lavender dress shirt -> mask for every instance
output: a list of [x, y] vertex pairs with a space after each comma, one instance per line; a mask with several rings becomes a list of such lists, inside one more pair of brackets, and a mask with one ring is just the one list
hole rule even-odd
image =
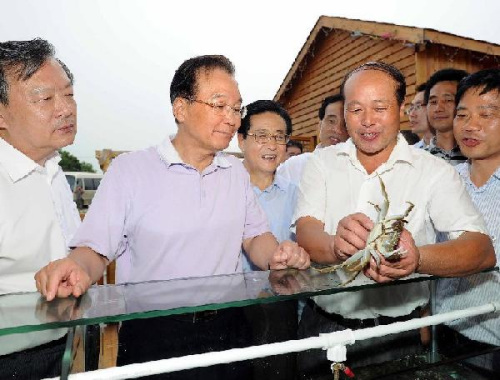
[[267, 219], [256, 199], [250, 183], [249, 175], [239, 160], [233, 156], [218, 153], [211, 164], [201, 173], [182, 161], [170, 140], [166, 139], [159, 146], [121, 155], [115, 159], [104, 177], [81, 227], [72, 241], [71, 246], [86, 246], [111, 260], [117, 259], [117, 283], [229, 274], [242, 271], [241, 246], [243, 240], [254, 237], [269, 231]]

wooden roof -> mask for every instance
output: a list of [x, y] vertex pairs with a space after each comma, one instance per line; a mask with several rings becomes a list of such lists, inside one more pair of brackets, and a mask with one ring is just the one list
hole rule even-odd
[[311, 48], [319, 33], [325, 29], [330, 30], [334, 29], [378, 37], [383, 39], [398, 40], [408, 43], [417, 44], [433, 43], [481, 53], [489, 55], [500, 56], [500, 45], [458, 36], [449, 33], [441, 32], [431, 29], [403, 26], [393, 24], [368, 21], [355, 20], [335, 17], [321, 16], [318, 20], [308, 37], [276, 94], [274, 99], [277, 100], [289, 89], [292, 82], [302, 63], [307, 56]]

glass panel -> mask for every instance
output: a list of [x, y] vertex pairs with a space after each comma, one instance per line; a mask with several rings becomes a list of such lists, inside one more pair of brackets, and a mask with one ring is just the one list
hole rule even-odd
[[[71, 353], [67, 350], [61, 367], [73, 373], [97, 367], [95, 356], [110, 351], [105, 365], [101, 355], [99, 368], [115, 366], [117, 351], [121, 356], [122, 363], [147, 361], [131, 348], [139, 343], [158, 348], [156, 359], [285, 341], [317, 335], [304, 332], [298, 321], [297, 307], [307, 309], [311, 302], [305, 302], [310, 296], [340, 294], [348, 300], [354, 290], [386, 288], [390, 290], [409, 282], [424, 284], [434, 276], [417, 276], [387, 284], [377, 284], [361, 275], [346, 287], [338, 286], [347, 278], [341, 273], [321, 274], [312, 269], [306, 271], [289, 270], [283, 271], [266, 271], [201, 278], [192, 278], [121, 285], [94, 286], [84, 297], [63, 299], [47, 302], [36, 293], [11, 294], [0, 296], [0, 348], [33, 334], [67, 332], [59, 327], [87, 325], [88, 331], [76, 333]], [[439, 374], [454, 373], [456, 379], [481, 378], [472, 368], [464, 365], [463, 352], [450, 356], [430, 355], [428, 345], [419, 353], [406, 355], [402, 352], [401, 359], [365, 367], [361, 364], [353, 369], [358, 380], [372, 378], [376, 374], [400, 379], [427, 378], [439, 378]], [[296, 364], [300, 355], [294, 353], [244, 361], [225, 367], [210, 367], [196, 372], [201, 378], [206, 377], [215, 370], [232, 371], [239, 374], [252, 373], [252, 378], [292, 378], [304, 369]], [[310, 379], [321, 379], [330, 371], [329, 362], [323, 358], [318, 372], [312, 372]], [[194, 340], [184, 352], [181, 348], [181, 341], [174, 340], [175, 331], [183, 336], [192, 335]], [[154, 340], [165, 336], [166, 347], [152, 345]], [[370, 346], [367, 356], [384, 351]], [[115, 321], [126, 321], [122, 326], [118, 345], [118, 327]], [[176, 347], [176, 356], [167, 351], [170, 347]], [[181, 371], [177, 375], [185, 379], [188, 371]], [[321, 349], [311, 350], [325, 354]], [[196, 344], [204, 340], [206, 345]], [[458, 355], [459, 359], [447, 359]]]
[[[348, 292], [361, 289], [387, 286], [387, 284], [378, 284], [362, 276], [345, 286], [339, 286], [345, 278], [336, 273], [322, 274], [312, 269], [304, 271], [293, 270], [275, 271], [263, 271], [206, 277], [179, 279], [119, 285], [92, 286], [84, 296], [78, 298], [57, 299], [48, 303], [37, 293], [9, 294], [0, 296], [0, 309], [4, 313], [11, 315], [22, 313], [30, 318], [13, 318], [0, 320], [0, 335], [66, 327], [84, 324], [91, 324], [122, 321], [138, 318], [180, 314], [273, 302], [310, 296]], [[427, 280], [434, 277], [419, 275], [413, 275], [404, 280], [396, 281], [390, 285]]]

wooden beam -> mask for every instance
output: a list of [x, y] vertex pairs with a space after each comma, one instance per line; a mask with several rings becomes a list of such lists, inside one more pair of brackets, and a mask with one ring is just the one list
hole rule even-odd
[[424, 39], [435, 44], [440, 44], [444, 45], [458, 48], [466, 50], [470, 50], [483, 53], [489, 55], [493, 55], [500, 56], [500, 45], [485, 42], [463, 37], [456, 36], [448, 33], [440, 32], [434, 30], [426, 29], [424, 32]]
[[[332, 30], [343, 30], [354, 34], [358, 32], [362, 35], [368, 35], [387, 40], [399, 40], [414, 44], [420, 49], [427, 42], [435, 44], [440, 44], [461, 49], [474, 51], [494, 56], [500, 56], [500, 45], [458, 36], [430, 29], [426, 29], [385, 23], [357, 20], [335, 17], [321, 16], [316, 23], [273, 99], [277, 101], [282, 101], [286, 93], [291, 87], [296, 74], [310, 52], [311, 46], [315, 43], [321, 32], [327, 34]], [[422, 74], [416, 74], [419, 80], [424, 77]]]
[[413, 43], [419, 43], [423, 41], [424, 35], [424, 29], [420, 28], [396, 25], [396, 24], [383, 23], [370, 21], [354, 20], [342, 18], [321, 16], [325, 18], [322, 23], [324, 27], [327, 27], [333, 29], [341, 29], [379, 37], [385, 39], [407, 41]]

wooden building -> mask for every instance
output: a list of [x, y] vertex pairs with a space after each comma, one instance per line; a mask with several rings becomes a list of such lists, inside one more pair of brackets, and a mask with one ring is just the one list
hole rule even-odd
[[[413, 98], [416, 86], [426, 81], [432, 73], [440, 69], [452, 67], [474, 72], [480, 69], [500, 66], [500, 45], [475, 40], [433, 30], [382, 23], [321, 16], [317, 22], [295, 60], [274, 98], [289, 111], [294, 127], [294, 138], [306, 143], [306, 150], [313, 150], [318, 140], [318, 110], [323, 99], [328, 96], [338, 92], [343, 78], [347, 72], [366, 61], [382, 61], [393, 65], [400, 69], [406, 77], [407, 87], [407, 103]], [[401, 129], [408, 129], [408, 121], [406, 117], [402, 121]]]

